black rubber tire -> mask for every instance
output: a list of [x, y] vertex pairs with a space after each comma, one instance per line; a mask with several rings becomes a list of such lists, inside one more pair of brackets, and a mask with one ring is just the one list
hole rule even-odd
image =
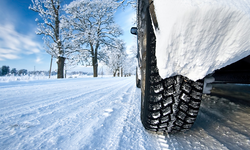
[[150, 42], [145, 55], [146, 59], [146, 68], [143, 68], [145, 73], [142, 78], [142, 96], [141, 119], [144, 127], [148, 130], [158, 132], [158, 131], [171, 133], [175, 133], [181, 131], [185, 131], [191, 128], [197, 117], [201, 101], [202, 96], [203, 84], [202, 82], [195, 82], [187, 78], [180, 75], [168, 78], [163, 80], [159, 75], [157, 65], [156, 67], [155, 46], [155, 36], [153, 32], [152, 26], [147, 30], [151, 33], [148, 36], [148, 43]]

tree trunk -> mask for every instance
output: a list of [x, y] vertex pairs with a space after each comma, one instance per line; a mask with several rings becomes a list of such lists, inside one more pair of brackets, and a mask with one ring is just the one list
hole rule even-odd
[[121, 77], [123, 77], [123, 68], [121, 68]]
[[96, 57], [94, 61], [95, 63], [93, 66], [93, 74], [94, 72], [93, 77], [98, 77], [98, 65]]
[[120, 77], [120, 68], [119, 69], [118, 67], [117, 72], [118, 70], [117, 77]]
[[[59, 54], [57, 62], [58, 66], [57, 74], [57, 78], [64, 78], [64, 66], [65, 58], [63, 57], [64, 55], [64, 50], [62, 48], [62, 44], [60, 40], [60, 30], [59, 26], [60, 22], [59, 17], [59, 12], [60, 6], [59, 4], [56, 8], [54, 4], [53, 7], [55, 14], [55, 35], [56, 41], [54, 42], [56, 42]], [[52, 3], [53, 4], [53, 0]]]
[[68, 78], [66, 77], [67, 73], [67, 66], [65, 64], [65, 76], [63, 77]]
[[98, 62], [97, 57], [99, 45], [98, 41], [94, 50], [94, 48], [92, 44], [90, 44], [91, 48], [92, 59], [93, 71], [93, 77], [98, 77]]
[[53, 60], [53, 56], [51, 55], [50, 70], [49, 71], [49, 79], [51, 76], [52, 64]]
[[97, 57], [93, 56], [95, 57], [92, 57], [93, 73], [93, 77], [98, 77], [98, 66]]
[[58, 67], [57, 74], [57, 78], [64, 78], [64, 66], [65, 58], [63, 57], [58, 57], [58, 62], [57, 60]]
[[94, 52], [92, 45], [91, 47], [92, 59], [93, 73], [93, 77], [98, 77], [98, 67], [97, 56], [97, 52], [96, 51]]

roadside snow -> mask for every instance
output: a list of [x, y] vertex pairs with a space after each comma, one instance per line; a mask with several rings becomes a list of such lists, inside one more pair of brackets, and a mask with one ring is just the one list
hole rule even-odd
[[159, 147], [151, 139], [153, 136], [145, 132], [140, 122], [140, 90], [136, 88], [134, 78], [80, 78], [75, 79], [49, 80], [43, 80], [24, 82], [18, 82], [0, 83], [0, 149], [63, 149], [67, 150], [82, 149], [118, 149], [122, 147], [126, 149], [153, 149]]
[[115, 149], [138, 150], [179, 149], [189, 150], [196, 149], [248, 149], [250, 146], [250, 108], [246, 106], [234, 103], [224, 98], [220, 98], [215, 96], [204, 96], [198, 117], [193, 127], [190, 131], [173, 135], [167, 135], [155, 134], [145, 131], [140, 121], [140, 89], [135, 87], [135, 78], [85, 78], [50, 80], [42, 80], [23, 82], [10, 82], [0, 83], [0, 150], [17, 149], [43, 149], [47, 150], [56, 149], [74, 150], [83, 149], [94, 149], [117, 150]]
[[[11, 82], [15, 81], [13, 82], [20, 81], [26, 81], [41, 80], [48, 80], [49, 78], [48, 76], [42, 75], [28, 75], [16, 76], [12, 75], [10, 76], [1, 76], [0, 79], [0, 83], [3, 82]], [[56, 76], [51, 76], [50, 80], [51, 79], [55, 79], [58, 77]]]
[[156, 48], [157, 64], [161, 77], [164, 78], [179, 74], [186, 76], [193, 80], [201, 79], [215, 70], [219, 69], [250, 55], [250, 26], [249, 28], [250, 20], [250, 1], [242, 0], [207, 0], [203, 1], [199, 0], [171, 0], [165, 1], [157, 0], [154, 1], [156, 14], [159, 26], [159, 30], [155, 31], [156, 35]]
[[[13, 75], [9, 76], [0, 76], [0, 84], [2, 83], [11, 82], [15, 82], [17, 81], [26, 82], [40, 80], [55, 80], [57, 79], [57, 75], [54, 75], [49, 78], [49, 76], [43, 75], [28, 75], [16, 76]], [[92, 78], [93, 76], [92, 74], [88, 75], [90, 74], [75, 74], [71, 75], [69, 74], [65, 77], [70, 78]], [[112, 77], [112, 75], [98, 75], [101, 77]]]

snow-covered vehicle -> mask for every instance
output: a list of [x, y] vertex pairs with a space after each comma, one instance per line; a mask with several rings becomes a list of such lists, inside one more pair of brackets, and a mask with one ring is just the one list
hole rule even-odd
[[143, 126], [147, 129], [152, 131], [175, 132], [184, 131], [190, 129], [197, 117], [203, 93], [209, 94], [212, 87], [210, 83], [233, 83], [250, 84], [250, 1], [238, 0], [209, 0], [202, 2], [199, 0], [137, 0], [137, 27], [131, 27], [131, 33], [137, 35], [138, 43], [138, 64], [136, 81], [136, 85], [141, 88], [141, 119]]

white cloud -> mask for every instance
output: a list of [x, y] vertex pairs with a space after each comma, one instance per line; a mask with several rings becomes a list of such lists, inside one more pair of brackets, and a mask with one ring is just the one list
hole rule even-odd
[[37, 63], [42, 63], [42, 59], [39, 57], [37, 57], [35, 61]]
[[20, 58], [16, 55], [11, 54], [7, 53], [2, 53], [2, 49], [0, 49], [0, 61], [4, 61], [6, 59], [17, 59]]
[[20, 58], [20, 55], [23, 54], [36, 54], [40, 52], [41, 48], [41, 44], [33, 40], [35, 35], [25, 35], [17, 32], [13, 24], [9, 24], [1, 25], [0, 23], [0, 62], [1, 60], [12, 59], [16, 59]]

